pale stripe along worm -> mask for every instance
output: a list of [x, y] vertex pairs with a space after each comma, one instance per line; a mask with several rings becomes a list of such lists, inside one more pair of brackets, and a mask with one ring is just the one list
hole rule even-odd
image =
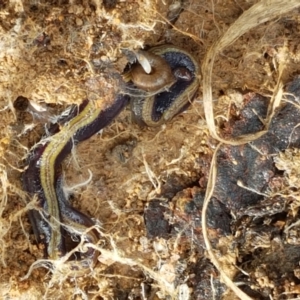
[[[107, 108], [98, 108], [93, 101], [86, 100], [79, 106], [73, 106], [57, 132], [43, 139], [31, 149], [27, 159], [28, 163], [27, 167], [23, 174], [22, 179], [24, 188], [32, 198], [34, 194], [38, 199], [40, 210], [29, 210], [29, 216], [37, 241], [46, 245], [46, 256], [51, 259], [57, 259], [64, 255], [69, 249], [65, 238], [72, 235], [80, 235], [95, 224], [91, 218], [72, 207], [66, 198], [61, 185], [60, 172], [60, 166], [62, 162], [76, 144], [89, 138], [106, 126], [119, 114], [129, 101], [129, 96], [125, 94], [118, 94], [112, 105]], [[199, 68], [197, 63], [189, 53], [177, 47], [170, 45], [163, 45], [149, 49], [149, 53], [141, 50], [140, 55], [147, 59], [151, 67], [151, 71], [148, 75], [137, 64], [132, 66], [129, 72], [130, 78], [139, 90], [143, 91], [144, 98], [138, 97], [132, 97], [131, 104], [134, 118], [140, 125], [157, 126], [171, 119], [186, 108], [191, 102], [199, 87]], [[89, 267], [95, 263], [98, 254], [92, 249], [88, 249], [86, 253], [80, 253], [77, 258], [81, 261], [80, 265], [74, 265], [76, 269]], [[84, 238], [86, 242], [97, 243], [99, 237], [97, 232], [93, 230], [85, 234]], [[160, 68], [169, 68], [166, 72]]]

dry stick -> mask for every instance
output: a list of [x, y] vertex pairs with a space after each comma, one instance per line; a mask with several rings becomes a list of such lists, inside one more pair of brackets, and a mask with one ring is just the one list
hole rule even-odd
[[[218, 140], [226, 144], [237, 145], [253, 140], [263, 135], [267, 131], [262, 131], [257, 133], [230, 140], [224, 140], [218, 135], [214, 120], [214, 117], [212, 101], [212, 71], [214, 62], [216, 55], [222, 51], [227, 46], [231, 44], [243, 34], [256, 26], [270, 20], [295, 8], [300, 6], [299, 0], [286, 1], [278, 0], [264, 0], [266, 1], [261, 1], [253, 6], [242, 14], [212, 46], [207, 53], [202, 65], [203, 83], [203, 94], [204, 110], [206, 119], [211, 135]], [[275, 110], [275, 101], [271, 101], [273, 104], [271, 111]], [[273, 99], [278, 97], [274, 91]], [[277, 85], [277, 90], [280, 90], [279, 85], [280, 85], [279, 81]]]
[[207, 252], [213, 265], [216, 267], [220, 274], [222, 279], [228, 288], [229, 287], [240, 299], [247, 300], [253, 300], [237, 287], [227, 275], [222, 268], [213, 250], [210, 242], [208, 237], [206, 217], [206, 213], [209, 201], [213, 193], [217, 171], [216, 164], [216, 160], [218, 151], [222, 143], [219, 143], [215, 150], [212, 160], [210, 170], [207, 188], [206, 191], [205, 198], [202, 211], [202, 225], [204, 241], [206, 246]]
[[[253, 140], [263, 135], [267, 131], [262, 131], [258, 133], [242, 137], [238, 139], [228, 141], [219, 137], [215, 127], [212, 100], [212, 88], [211, 86], [212, 70], [215, 57], [219, 52], [249, 30], [260, 24], [300, 6], [299, 0], [282, 2], [281, 0], [262, 1], [254, 5], [240, 16], [229, 28], [225, 34], [217, 41], [211, 47], [206, 56], [202, 65], [203, 83], [203, 96], [205, 116], [210, 132], [213, 137], [226, 144], [237, 145]], [[209, 202], [213, 192], [217, 173], [216, 160], [218, 151], [222, 143], [220, 143], [215, 150], [210, 169], [209, 179], [202, 211], [202, 224], [204, 241], [211, 261], [218, 270], [224, 282], [240, 299], [247, 300], [251, 300], [251, 298], [238, 288], [227, 275], [223, 270], [217, 258], [214, 253], [208, 237], [206, 222], [206, 213]], [[268, 110], [268, 121], [267, 128], [273, 116], [275, 109], [280, 103], [282, 95], [282, 84], [280, 80], [282, 72], [282, 67], [279, 71], [279, 78], [271, 100], [272, 107]]]

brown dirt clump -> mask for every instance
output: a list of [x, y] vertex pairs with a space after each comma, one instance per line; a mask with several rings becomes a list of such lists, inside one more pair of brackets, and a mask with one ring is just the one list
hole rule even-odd
[[[300, 42], [299, 4], [295, 1], [210, 1], [198, 0], [176, 1], [115, 0], [71, 1], [66, 0], [40, 1], [0, 1], [0, 112], [1, 116], [0, 151], [0, 299], [168, 299], [234, 299], [239, 296], [244, 299], [291, 299], [300, 296], [298, 213], [299, 204], [298, 161], [299, 152], [298, 135], [299, 94], [296, 81], [289, 85], [299, 74]], [[159, 128], [141, 128], [132, 122], [129, 107], [99, 134], [80, 144], [63, 164], [65, 187], [70, 191], [72, 206], [100, 221], [102, 238], [98, 246], [101, 251], [98, 265], [85, 276], [77, 277], [65, 273], [62, 262], [55, 262], [52, 270], [43, 258], [43, 246], [36, 243], [26, 212], [33, 204], [22, 189], [21, 177], [29, 150], [45, 133], [45, 124], [71, 104], [80, 103], [84, 99], [110, 98], [123, 88], [119, 77], [127, 62], [124, 52], [170, 42], [192, 53], [202, 67], [203, 80], [197, 97], [189, 109]], [[33, 115], [15, 105], [21, 96], [44, 109], [42, 113]], [[203, 227], [203, 214], [207, 217], [207, 228]]]

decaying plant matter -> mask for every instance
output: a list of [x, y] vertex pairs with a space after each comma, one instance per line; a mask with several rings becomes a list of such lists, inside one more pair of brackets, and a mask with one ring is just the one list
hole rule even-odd
[[[299, 200], [298, 173], [299, 55], [300, 26], [299, 15], [299, 1], [205, 1], [199, 0], [177, 1], [113, 1], [104, 0], [82, 1], [39, 1], [18, 0], [0, 2], [0, 90], [1, 129], [0, 134], [0, 298], [37, 299], [197, 299], [292, 299], [299, 296]], [[102, 237], [98, 244], [89, 245], [100, 251], [99, 262], [86, 276], [77, 277], [63, 264], [68, 257], [52, 262], [52, 269], [44, 255], [43, 245], [36, 243], [27, 215], [28, 209], [37, 208], [36, 198], [30, 199], [23, 190], [20, 178], [26, 166], [25, 157], [45, 133], [45, 124], [56, 119], [65, 108], [86, 98], [93, 100], [103, 96], [110, 100], [122, 87], [121, 74], [129, 60], [125, 53], [165, 43], [173, 44], [191, 53], [200, 62], [202, 83], [197, 97], [189, 109], [168, 123], [157, 128], [142, 128], [132, 122], [129, 107], [98, 135], [78, 146], [64, 163], [64, 188], [74, 207], [98, 220], [96, 227]], [[31, 107], [20, 107], [15, 103], [28, 98]]]

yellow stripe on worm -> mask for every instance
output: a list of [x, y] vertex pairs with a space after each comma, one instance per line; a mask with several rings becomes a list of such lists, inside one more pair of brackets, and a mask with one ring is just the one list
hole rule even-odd
[[[113, 104], [106, 108], [97, 108], [93, 102], [84, 101], [76, 111], [74, 107], [60, 131], [47, 138], [42, 140], [31, 150], [28, 160], [28, 166], [23, 175], [23, 181], [24, 189], [31, 195], [37, 195], [41, 209], [29, 211], [29, 217], [38, 242], [44, 242], [46, 246], [46, 251], [49, 258], [54, 260], [61, 257], [69, 250], [65, 240], [66, 233], [83, 236], [85, 241], [96, 244], [98, 237], [97, 232], [87, 230], [96, 224], [92, 219], [73, 208], [65, 197], [60, 183], [58, 171], [60, 164], [78, 142], [87, 139], [107, 125], [124, 107], [128, 101], [128, 96], [119, 94]], [[164, 45], [150, 49], [150, 54], [144, 52], [138, 53], [145, 56], [151, 66], [149, 74], [133, 66], [132, 71], [147, 75], [138, 83], [139, 76], [132, 79], [142, 91], [149, 91], [153, 94], [144, 93], [145, 99], [139, 98], [133, 99], [131, 106], [135, 117], [138, 122], [150, 126], [157, 126], [167, 121], [186, 108], [198, 90], [199, 84], [199, 68], [196, 62], [190, 54], [180, 48], [170, 45]], [[86, 253], [82, 254], [85, 259], [80, 266], [87, 267], [95, 262], [95, 251], [88, 248]]]
[[133, 97], [131, 104], [134, 120], [141, 125], [154, 126], [160, 125], [168, 121], [178, 114], [186, 109], [193, 99], [199, 88], [200, 80], [200, 70], [197, 61], [186, 51], [178, 47], [171, 45], [162, 45], [149, 49], [148, 52], [139, 50], [138, 55], [146, 58], [151, 66], [151, 73], [145, 72], [143, 66], [139, 64], [135, 64], [128, 73], [125, 74], [125, 80], [130, 80], [141, 90], [145, 91], [142, 97]]
[[[58, 227], [61, 219], [58, 201], [56, 193], [55, 177], [57, 165], [56, 162], [58, 157], [62, 152], [66, 145], [66, 142], [72, 142], [74, 134], [80, 129], [85, 127], [98, 116], [99, 112], [94, 106], [92, 102], [89, 102], [81, 113], [64, 126], [61, 131], [51, 137], [47, 147], [46, 147], [40, 161], [41, 166], [40, 173], [41, 182], [47, 203], [47, 212], [49, 215], [49, 221], [51, 226]], [[56, 259], [62, 255], [58, 252], [59, 246], [61, 242], [61, 231], [53, 228], [50, 240], [47, 249], [48, 254], [51, 259]]]
[[[59, 258], [69, 250], [65, 240], [66, 232], [70, 236], [74, 234], [79, 236], [84, 235], [83, 237], [86, 242], [96, 244], [99, 238], [98, 233], [94, 230], [87, 230], [91, 227], [95, 225], [94, 221], [87, 216], [73, 208], [65, 197], [58, 174], [59, 167], [64, 158], [70, 153], [72, 149], [77, 143], [90, 137], [109, 124], [128, 102], [128, 96], [119, 94], [113, 104], [106, 108], [98, 108], [93, 102], [85, 100], [78, 109], [74, 108], [71, 112], [67, 122], [61, 127], [59, 132], [50, 137], [44, 139], [31, 150], [28, 161], [28, 166], [23, 175], [23, 181], [24, 189], [32, 195], [37, 195], [42, 211], [33, 210], [29, 212], [29, 217], [33, 227], [38, 242], [44, 242], [46, 246], [46, 253], [49, 258], [54, 260]], [[95, 261], [96, 252], [92, 249], [88, 249], [87, 253], [81, 255], [85, 258], [81, 263], [81, 267], [87, 267], [92, 265]]]

